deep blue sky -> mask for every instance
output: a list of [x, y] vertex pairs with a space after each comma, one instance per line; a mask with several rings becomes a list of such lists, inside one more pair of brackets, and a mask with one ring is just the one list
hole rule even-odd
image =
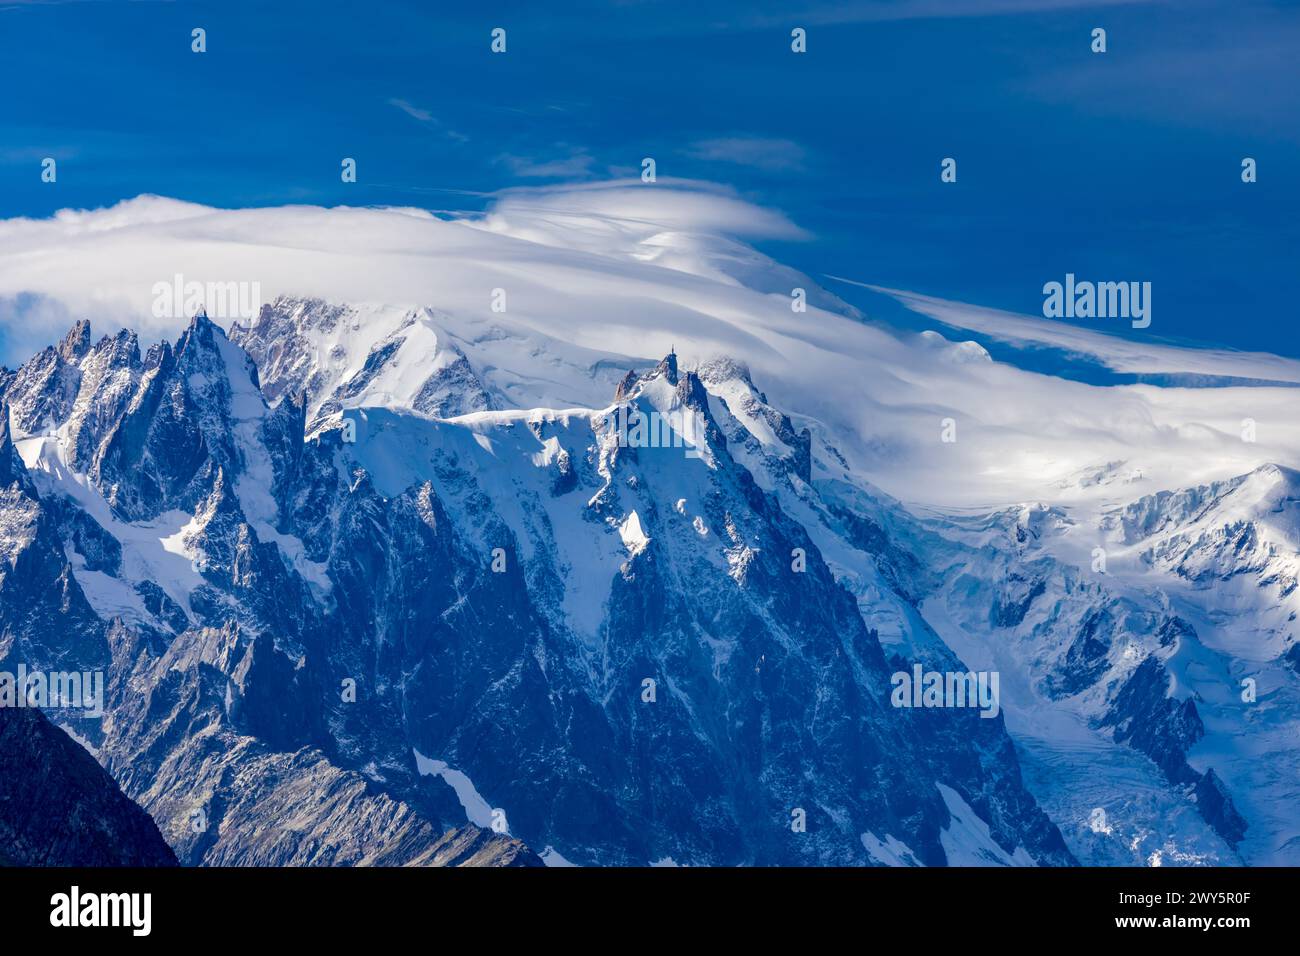
[[[515, 3], [511, 4], [156, 2], [0, 2], [0, 218], [106, 205], [146, 191], [225, 207], [290, 203], [419, 205], [434, 209], [480, 209], [499, 188], [626, 174], [654, 155], [659, 174], [724, 182], [746, 197], [780, 209], [815, 236], [806, 243], [765, 243], [764, 250], [817, 276], [826, 273], [1029, 313], [1040, 312], [1043, 282], [1064, 277], [1153, 282], [1153, 326], [1145, 333], [1299, 356], [1300, 243], [1300, 11], [1294, 3], [1089, 3], [1064, 0], [900, 0], [854, 3]], [[359, 160], [359, 183], [341, 184], [338, 164], [345, 155]], [[938, 165], [945, 155], [958, 159], [958, 183], [941, 184]], [[508, 53], [491, 55], [489, 31], [498, 25], [508, 30]], [[59, 183], [40, 183], [40, 157], [59, 159]], [[1092, 54], [1089, 33], [1095, 25], [1108, 29], [1108, 53]], [[790, 53], [792, 26], [808, 28], [809, 53]], [[1243, 156], [1259, 160], [1259, 183], [1239, 181]], [[208, 53], [190, 52], [190, 30], [207, 29]], [[780, 143], [744, 148], [754, 137]], [[827, 282], [852, 301], [853, 289]]]

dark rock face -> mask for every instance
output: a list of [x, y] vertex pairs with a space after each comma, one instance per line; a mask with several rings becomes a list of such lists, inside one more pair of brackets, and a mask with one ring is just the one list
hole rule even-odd
[[1194, 702], [1189, 698], [1180, 703], [1168, 697], [1169, 678], [1164, 668], [1155, 657], [1146, 657], [1120, 691], [1111, 708], [1102, 720], [1102, 726], [1113, 726], [1116, 741], [1128, 742], [1152, 758], [1172, 783], [1185, 784], [1195, 781], [1198, 776], [1186, 763], [1186, 751], [1203, 736], [1204, 730]]
[[1206, 820], [1230, 843], [1235, 845], [1244, 838], [1247, 828], [1247, 823], [1237, 811], [1222, 782], [1213, 769], [1209, 769], [1197, 782], [1194, 793], [1199, 809]]
[[110, 695], [115, 729], [107, 735], [102, 752], [106, 765], [153, 815], [185, 865], [464, 865], [469, 858], [485, 865], [541, 865], [535, 855], [515, 839], [469, 826], [446, 833], [430, 801], [420, 808], [389, 796], [385, 788], [365, 774], [339, 769], [318, 750], [300, 744], [312, 735], [311, 689], [296, 684], [303, 676], [264, 637], [245, 638], [234, 624], [223, 630], [197, 629], [181, 635], [156, 659], [136, 634], [115, 626], [110, 635], [116, 661], [131, 663], [129, 674], [115, 667]]
[[1206, 821], [1230, 844], [1238, 844], [1246, 832], [1246, 821], [1240, 816], [1222, 783], [1212, 769], [1203, 774], [1197, 772], [1187, 763], [1187, 752], [1204, 734], [1204, 726], [1191, 697], [1179, 702], [1169, 696], [1170, 679], [1165, 669], [1155, 657], [1147, 656], [1121, 689], [1101, 722], [1102, 726], [1113, 728], [1116, 741], [1128, 743], [1151, 758], [1171, 783], [1190, 789], [1194, 794], [1198, 809]]
[[48, 720], [40, 711], [27, 708], [0, 707], [0, 846], [3, 865], [101, 867], [124, 866], [176, 866], [176, 857], [147, 813], [120, 792], [116, 783], [86, 750]]
[[216, 472], [223, 470], [232, 476], [238, 474], [243, 464], [230, 432], [237, 397], [232, 390], [232, 377], [243, 370], [229, 368], [227, 361], [247, 362], [247, 357], [228, 346], [224, 333], [204, 316], [197, 316], [173, 349], [163, 348], [156, 365], [141, 376], [140, 385], [120, 419], [110, 429], [90, 469], [101, 492], [119, 515], [131, 519], [147, 519], [173, 507], [188, 511], [209, 491]]
[[1075, 694], [1093, 685], [1109, 667], [1108, 654], [1113, 643], [1116, 626], [1110, 613], [1104, 609], [1089, 614], [1083, 621], [1064, 658], [1047, 683], [1049, 691], [1053, 696], [1062, 697]]
[[993, 606], [992, 621], [995, 627], [1015, 627], [1022, 623], [1034, 601], [1046, 591], [1046, 583], [1036, 579], [1027, 579], [1022, 575], [1013, 575], [1007, 580], [1004, 592]]

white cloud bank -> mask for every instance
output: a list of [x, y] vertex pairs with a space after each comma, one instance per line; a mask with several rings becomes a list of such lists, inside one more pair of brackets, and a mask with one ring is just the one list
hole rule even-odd
[[[725, 353], [745, 362], [769, 399], [834, 444], [855, 470], [906, 501], [952, 507], [1107, 494], [1105, 485], [1062, 491], [1061, 483], [1088, 467], [1119, 461], [1145, 477], [1139, 493], [1243, 473], [1269, 460], [1300, 467], [1300, 423], [1293, 414], [1297, 391], [1283, 387], [1180, 389], [1140, 386], [1103, 388], [1062, 380], [994, 362], [974, 343], [951, 343], [938, 334], [900, 335], [864, 320], [806, 278], [753, 250], [742, 239], [799, 238], [803, 233], [785, 217], [698, 182], [621, 182], [507, 191], [482, 218], [447, 220], [418, 209], [286, 207], [226, 211], [147, 195], [104, 210], [0, 221], [0, 305], [7, 341], [53, 341], [74, 318], [89, 317], [99, 333], [131, 325], [147, 339], [175, 335], [185, 320], [152, 316], [153, 285], [179, 274], [198, 282], [260, 282], [263, 300], [282, 294], [436, 309], [472, 355], [494, 357], [496, 374], [538, 384], [519, 391], [535, 402], [608, 404], [604, 386], [569, 373], [597, 361], [654, 361], [674, 346], [685, 364]], [[1273, 357], [1139, 346], [1095, 335], [1071, 346], [1112, 355], [1112, 367], [1191, 370], [1288, 379], [1296, 364]], [[910, 304], [946, 323], [1024, 338], [1078, 336], [1060, 324], [919, 298]], [[789, 292], [797, 285], [809, 289], [808, 312], [792, 312]], [[507, 290], [507, 313], [491, 312], [492, 291]], [[1256, 421], [1256, 443], [1241, 440], [1242, 420]], [[956, 443], [941, 442], [946, 418], [956, 421]], [[564, 377], [564, 392], [546, 386]]]

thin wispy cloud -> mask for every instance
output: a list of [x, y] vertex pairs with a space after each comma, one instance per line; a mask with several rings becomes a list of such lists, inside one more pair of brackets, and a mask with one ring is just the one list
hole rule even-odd
[[595, 158], [584, 149], [579, 149], [561, 157], [529, 157], [506, 153], [498, 156], [496, 162], [505, 167], [517, 177], [531, 178], [579, 179], [590, 175]]
[[769, 171], [792, 171], [802, 169], [806, 155], [804, 148], [791, 140], [748, 136], [734, 136], [700, 140], [690, 145], [685, 151], [688, 156], [705, 161], [729, 163]]
[[67, 159], [80, 153], [77, 147], [64, 145], [65, 146], [47, 147], [32, 146], [28, 147], [10, 147], [0, 148], [0, 163], [5, 165], [16, 164], [40, 163], [44, 158]]
[[392, 98], [388, 102], [399, 109], [416, 119], [426, 123], [436, 123], [436, 121], [431, 113], [427, 110], [415, 106], [405, 100], [398, 98]]
[[395, 107], [421, 123], [434, 128], [452, 140], [463, 143], [469, 141], [469, 137], [455, 130], [448, 128], [430, 111], [415, 105], [402, 98], [389, 98], [388, 104]]
[[[1248, 18], [1219, 11], [1213, 19], [1192, 20], [1161, 32], [1159, 45], [1134, 44], [1133, 55], [1117, 57], [1100, 70], [1091, 61], [1055, 63], [1025, 79], [1023, 88], [1041, 100], [1105, 115], [1144, 116], [1156, 121], [1202, 126], [1219, 132], [1229, 127], [1237, 135], [1264, 130], [1279, 138], [1300, 141], [1300, 124], [1277, 121], [1281, 117], [1294, 117], [1300, 109], [1300, 68], [1295, 55], [1300, 46], [1300, 9], [1255, 3]], [[1209, 63], [1215, 67], [1214, 83], [1200, 83]]]

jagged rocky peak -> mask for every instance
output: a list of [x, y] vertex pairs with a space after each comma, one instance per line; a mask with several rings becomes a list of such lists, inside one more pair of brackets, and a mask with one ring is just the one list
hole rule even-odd
[[678, 357], [675, 351], [671, 351], [647, 371], [639, 373], [630, 368], [618, 383], [615, 390], [615, 401], [622, 401], [632, 396], [639, 388], [643, 388], [651, 382], [661, 379], [671, 387], [677, 388], [681, 381], [678, 364]]
[[147, 350], [143, 362], [144, 370], [151, 370], [159, 367], [170, 361], [173, 355], [173, 348], [169, 342], [163, 341], [152, 343]]
[[84, 374], [104, 375], [114, 371], [125, 369], [139, 371], [142, 366], [138, 335], [134, 330], [124, 328], [111, 335], [103, 335], [94, 345], [89, 347], [79, 361]]
[[196, 348], [214, 352], [218, 349], [218, 341], [228, 338], [222, 328], [210, 319], [204, 310], [199, 310], [191, 319], [178, 341], [176, 350], [179, 357]]
[[677, 399], [684, 405], [702, 412], [707, 412], [708, 406], [708, 393], [698, 375], [693, 371], [688, 370], [679, 378], [675, 375], [670, 379], [676, 386]]
[[88, 325], [82, 334], [75, 330], [57, 346], [49, 346], [24, 363], [10, 379], [5, 389], [5, 394], [12, 407], [16, 426], [24, 435], [57, 428], [67, 417], [80, 387], [81, 374], [77, 364], [82, 354], [78, 353], [83, 337], [88, 338]]
[[632, 397], [638, 389], [650, 382], [661, 378], [671, 386], [678, 386], [678, 363], [675, 351], [671, 351], [652, 368], [642, 373], [629, 369], [616, 385], [614, 396], [614, 402], [622, 402]]
[[[702, 380], [708, 385], [720, 384], [733, 380], [738, 380], [753, 388], [753, 383], [750, 370], [747, 364], [735, 360], [728, 356], [719, 356], [701, 363], [696, 371]], [[763, 393], [755, 391], [760, 400], [766, 403], [767, 399]]]
[[674, 350], [664, 357], [654, 371], [654, 373], [663, 375], [670, 385], [677, 385], [678, 377], [678, 370], [677, 357]]
[[1300, 496], [1300, 472], [1278, 463], [1265, 463], [1247, 473], [1223, 480], [1176, 490], [1165, 490], [1141, 497], [1124, 506], [1107, 511], [1103, 517], [1103, 528], [1122, 531], [1124, 543], [1133, 543], [1170, 531], [1179, 531], [1206, 518], [1213, 520], [1237, 520], [1263, 517], [1281, 510]]
[[106, 351], [128, 364], [139, 365], [141, 360], [138, 335], [133, 329], [124, 328], [118, 331], [115, 335], [102, 337], [96, 347], [101, 350]]
[[639, 377], [635, 371], [629, 370], [619, 382], [615, 389], [614, 398], [615, 402], [621, 402], [629, 398], [635, 389], [639, 381]]
[[624, 379], [630, 383], [639, 382], [643, 384], [662, 377], [671, 386], [677, 386], [679, 377], [678, 366], [678, 357], [673, 349], [659, 361], [652, 369], [637, 377], [631, 370]]
[[[805, 483], [811, 481], [812, 463], [812, 432], [806, 427], [798, 428], [787, 414], [770, 404], [767, 395], [755, 386], [749, 366], [723, 354], [702, 362], [694, 372], [706, 391], [721, 400], [735, 422], [720, 422], [724, 438], [747, 449], [763, 461], [765, 470], [774, 480], [789, 474]], [[830, 455], [838, 454], [828, 448]]]
[[240, 327], [241, 333], [267, 329], [271, 327], [291, 325], [301, 328], [313, 328], [330, 333], [343, 321], [349, 317], [353, 310], [346, 304], [332, 303], [318, 297], [309, 296], [279, 295], [269, 303], [262, 304], [256, 323], [247, 329]]
[[19, 372], [0, 383], [0, 390], [11, 405], [15, 427], [20, 435], [48, 434], [67, 427], [67, 459], [80, 471], [89, 471], [98, 449], [134, 395], [142, 370], [136, 333], [125, 329], [104, 337], [91, 346], [91, 323], [81, 319], [57, 345], [45, 349], [23, 365]]
[[[686, 408], [699, 413], [708, 442], [720, 446], [734, 442], [742, 449], [748, 463], [757, 466], [770, 480], [779, 481], [788, 476], [806, 483], [812, 479], [812, 433], [807, 427], [797, 428], [788, 415], [768, 403], [768, 397], [754, 385], [749, 367], [727, 356], [717, 356], [702, 363], [696, 368], [681, 369], [676, 352], [671, 352], [652, 368], [642, 373], [630, 369], [618, 383], [614, 393], [615, 404], [621, 404], [639, 397], [657, 381], [669, 386], [656, 401], [666, 398], [677, 408]], [[710, 396], [720, 399], [719, 407], [710, 406]]]
[[460, 347], [440, 322], [446, 316], [433, 309], [360, 304], [335, 304], [312, 298], [282, 296], [264, 306], [255, 323], [232, 327], [231, 341], [243, 348], [258, 367], [265, 398], [274, 405], [285, 395], [305, 391], [311, 396], [307, 419], [317, 423], [345, 409], [370, 406], [409, 409], [429, 418], [445, 418], [497, 408], [492, 396]]
[[[224, 467], [228, 481], [244, 473], [246, 451], [259, 444], [258, 423], [267, 411], [254, 364], [203, 311], [193, 317], [173, 348], [165, 342], [150, 351], [142, 367], [121, 370], [96, 381], [104, 389], [90, 410], [99, 409], [90, 440], [78, 441], [70, 460], [89, 475], [116, 513], [127, 520], [144, 520], [176, 507], [189, 512], [208, 491], [215, 467]], [[122, 342], [128, 354], [130, 342]]]
[[86, 355], [90, 348], [91, 328], [89, 321], [85, 319], [77, 321], [57, 347], [57, 351], [61, 358], [70, 364], [77, 364]]

